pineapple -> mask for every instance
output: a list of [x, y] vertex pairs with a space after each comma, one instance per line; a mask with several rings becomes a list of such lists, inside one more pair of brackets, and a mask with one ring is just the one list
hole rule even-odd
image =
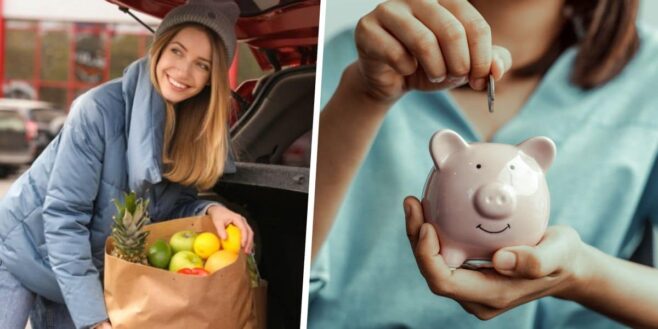
[[147, 212], [149, 201], [148, 199], [137, 198], [136, 193], [132, 192], [128, 194], [124, 194], [124, 203], [122, 204], [115, 200], [113, 200], [117, 209], [117, 213], [113, 218], [112, 237], [114, 241], [114, 248], [111, 254], [116, 257], [130, 262], [148, 265], [145, 247], [146, 238], [150, 232], [143, 231], [144, 225], [149, 224], [150, 220]]

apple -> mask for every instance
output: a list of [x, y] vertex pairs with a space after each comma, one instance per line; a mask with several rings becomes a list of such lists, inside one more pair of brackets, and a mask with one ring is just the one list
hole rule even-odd
[[174, 254], [170, 261], [169, 266], [169, 271], [173, 272], [177, 272], [184, 268], [203, 268], [203, 260], [197, 255], [190, 251], [184, 251], [180, 251]]
[[179, 270], [178, 269], [177, 273], [182, 274], [188, 275], [203, 276], [208, 276], [209, 274], [209, 272], [208, 272], [202, 268], [184, 268]]
[[184, 230], [176, 233], [171, 237], [169, 243], [175, 253], [182, 251], [193, 251], [194, 241], [197, 235], [194, 231], [188, 230]]

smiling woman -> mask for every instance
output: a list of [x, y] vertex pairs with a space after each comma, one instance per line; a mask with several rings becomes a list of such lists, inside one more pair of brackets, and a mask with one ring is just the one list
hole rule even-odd
[[228, 149], [228, 131], [227, 125], [230, 94], [228, 83], [228, 62], [225, 48], [220, 46], [222, 42], [207, 28], [200, 24], [189, 23], [175, 26], [164, 32], [159, 33], [150, 51], [150, 57], [156, 59], [150, 63], [151, 82], [165, 100], [166, 114], [163, 151], [163, 162], [168, 167], [164, 175], [169, 179], [187, 185], [194, 184], [205, 190], [214, 185], [222, 172]]
[[[159, 53], [160, 57], [155, 68], [157, 78], [156, 83], [165, 99], [174, 104], [198, 94], [201, 90], [209, 84], [211, 64], [211, 56], [221, 51], [216, 43], [212, 43], [206, 31], [201, 27], [191, 25], [166, 32], [153, 46], [152, 53]], [[165, 49], [161, 49], [161, 44], [166, 44]]]

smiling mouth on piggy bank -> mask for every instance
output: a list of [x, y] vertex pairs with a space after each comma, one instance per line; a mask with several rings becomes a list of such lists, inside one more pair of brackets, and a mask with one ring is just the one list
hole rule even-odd
[[487, 233], [494, 234], [502, 233], [503, 232], [508, 229], [512, 229], [511, 228], [510, 224], [508, 224], [502, 229], [498, 231], [490, 231], [484, 228], [483, 228], [481, 224], [478, 224], [476, 227], [476, 229], [479, 229]]

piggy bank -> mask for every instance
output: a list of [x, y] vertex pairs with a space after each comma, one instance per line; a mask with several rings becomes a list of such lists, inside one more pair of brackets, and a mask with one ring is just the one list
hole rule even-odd
[[434, 225], [440, 241], [440, 254], [451, 268], [463, 267], [468, 268], [490, 267], [493, 253], [502, 247], [520, 245], [536, 245], [544, 234], [548, 223], [550, 207], [550, 196], [545, 177], [546, 172], [555, 158], [556, 148], [552, 140], [545, 137], [533, 137], [517, 145], [486, 143], [466, 143], [456, 132], [449, 130], [440, 130], [431, 137], [430, 151], [435, 166], [431, 171], [426, 182], [422, 201], [425, 220]]

